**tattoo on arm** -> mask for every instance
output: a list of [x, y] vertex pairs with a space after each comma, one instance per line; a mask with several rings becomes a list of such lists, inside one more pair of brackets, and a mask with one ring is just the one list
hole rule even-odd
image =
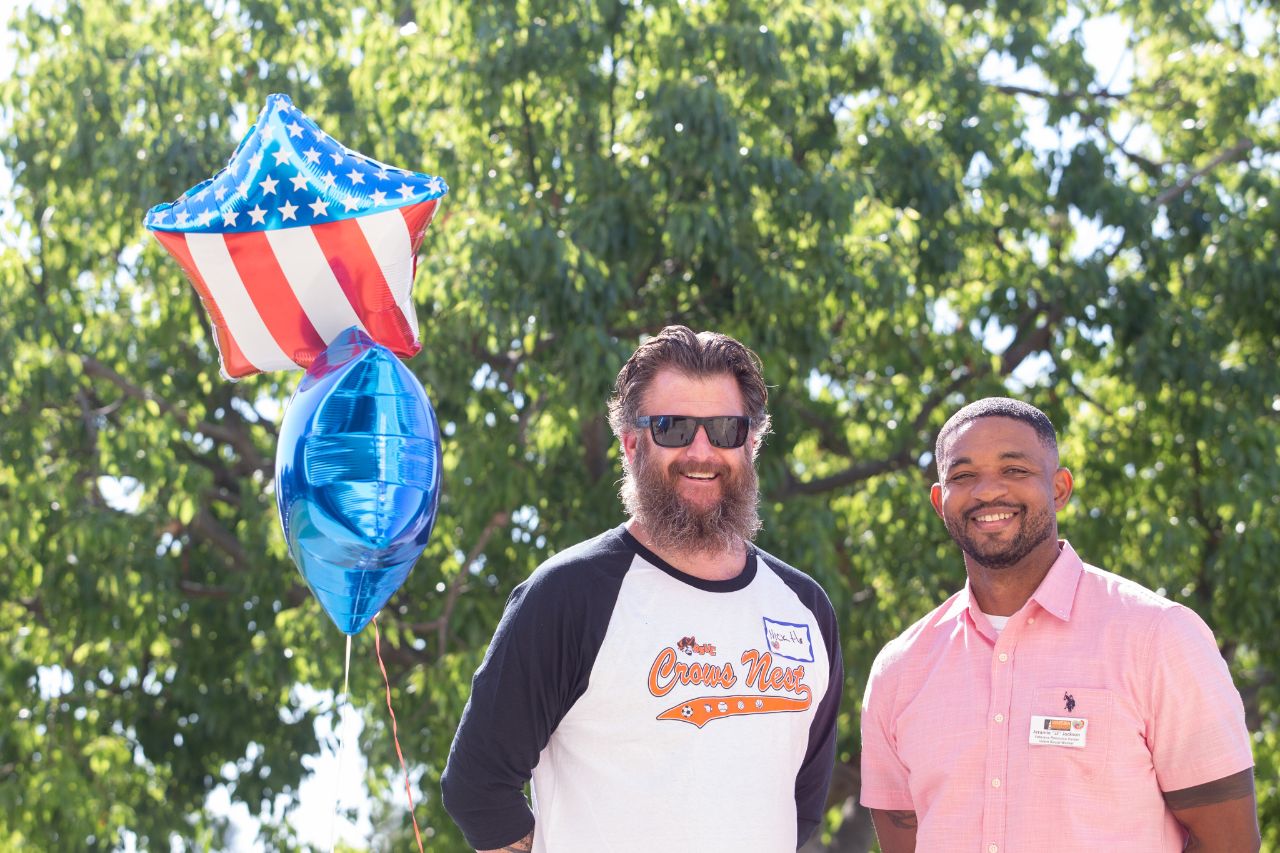
[[896, 827], [900, 829], [918, 829], [917, 814], [913, 811], [884, 811], [883, 813], [892, 823]]
[[510, 844], [491, 851], [478, 851], [478, 853], [530, 853], [533, 848], [533, 841], [535, 829], [523, 838]]
[[501, 848], [501, 853], [528, 853], [532, 850], [533, 834], [532, 832], [524, 838], [512, 844]]
[[1165, 792], [1163, 796], [1169, 808], [1173, 811], [1210, 805], [1252, 795], [1254, 791], [1254, 782], [1253, 767], [1240, 772], [1214, 781], [1176, 791]]

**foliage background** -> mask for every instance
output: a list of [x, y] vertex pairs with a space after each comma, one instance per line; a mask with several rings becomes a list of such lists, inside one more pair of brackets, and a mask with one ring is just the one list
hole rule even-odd
[[[766, 526], [761, 544], [819, 578], [842, 615], [848, 679], [829, 825], [812, 849], [866, 850], [869, 824], [857, 806], [857, 704], [877, 648], [963, 582], [963, 566], [927, 505], [933, 433], [959, 403], [994, 392], [1025, 396], [1056, 419], [1078, 487], [1061, 527], [1086, 558], [1195, 607], [1214, 628], [1244, 696], [1255, 739], [1264, 845], [1280, 848], [1280, 639], [1275, 552], [1280, 545], [1280, 251], [1279, 10], [1260, 0], [963, 0], [959, 2], [692, 0], [455, 3], [447, 0], [114, 0], [108, 3], [25, 3], [7, 24], [8, 78], [0, 83], [0, 151], [10, 184], [0, 234], [0, 551], [0, 845], [8, 849], [221, 849], [238, 842], [205, 800], [220, 783], [265, 819], [262, 842], [273, 850], [301, 847], [287, 818], [317, 735], [297, 686], [338, 687], [342, 642], [287, 560], [271, 485], [276, 423], [298, 374], [223, 382], [203, 312], [176, 265], [140, 227], [142, 213], [218, 170], [269, 93], [283, 91], [342, 143], [389, 163], [444, 176], [453, 188], [424, 244], [416, 292], [426, 351], [410, 362], [447, 425], [446, 488], [432, 545], [381, 621], [402, 743], [423, 794], [417, 813], [433, 851], [463, 848], [437, 797], [438, 775], [476, 667], [510, 589], [552, 552], [620, 521], [617, 454], [602, 411], [614, 374], [641, 338], [670, 322], [726, 331], [753, 345], [765, 362], [776, 432], [760, 457]], [[370, 642], [358, 637], [351, 694], [362, 705], [379, 850], [412, 843]]]

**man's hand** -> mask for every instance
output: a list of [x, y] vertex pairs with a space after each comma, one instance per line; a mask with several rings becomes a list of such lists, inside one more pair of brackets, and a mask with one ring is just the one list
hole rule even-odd
[[532, 851], [533, 845], [534, 832], [532, 830], [526, 837], [496, 850], [484, 851], [477, 851], [477, 853], [528, 853]]
[[1203, 853], [1257, 853], [1261, 845], [1257, 816], [1253, 768], [1204, 784], [1164, 794], [1165, 800], [1175, 817], [1190, 834], [1185, 850]]
[[914, 853], [916, 848], [917, 818], [915, 811], [905, 810], [900, 811], [871, 809], [872, 820], [881, 849], [885, 853]]

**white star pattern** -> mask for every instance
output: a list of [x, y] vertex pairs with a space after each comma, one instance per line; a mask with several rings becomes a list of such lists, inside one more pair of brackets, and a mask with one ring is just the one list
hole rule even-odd
[[224, 169], [188, 190], [174, 202], [157, 206], [146, 215], [146, 226], [159, 231], [223, 234], [281, 228], [295, 229], [339, 219], [390, 210], [422, 200], [437, 198], [450, 190], [444, 178], [396, 167], [343, 146], [282, 98], [270, 100], [274, 107], [263, 111]]

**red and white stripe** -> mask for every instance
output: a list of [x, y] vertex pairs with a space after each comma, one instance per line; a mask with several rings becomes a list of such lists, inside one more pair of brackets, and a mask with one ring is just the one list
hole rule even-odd
[[333, 222], [253, 232], [216, 234], [155, 231], [156, 237], [179, 262], [202, 299], [211, 318], [225, 375], [237, 379], [261, 371], [305, 368], [345, 329], [355, 325], [400, 357], [411, 357], [421, 349], [412, 293], [416, 251], [438, 205], [438, 198], [400, 208]]

